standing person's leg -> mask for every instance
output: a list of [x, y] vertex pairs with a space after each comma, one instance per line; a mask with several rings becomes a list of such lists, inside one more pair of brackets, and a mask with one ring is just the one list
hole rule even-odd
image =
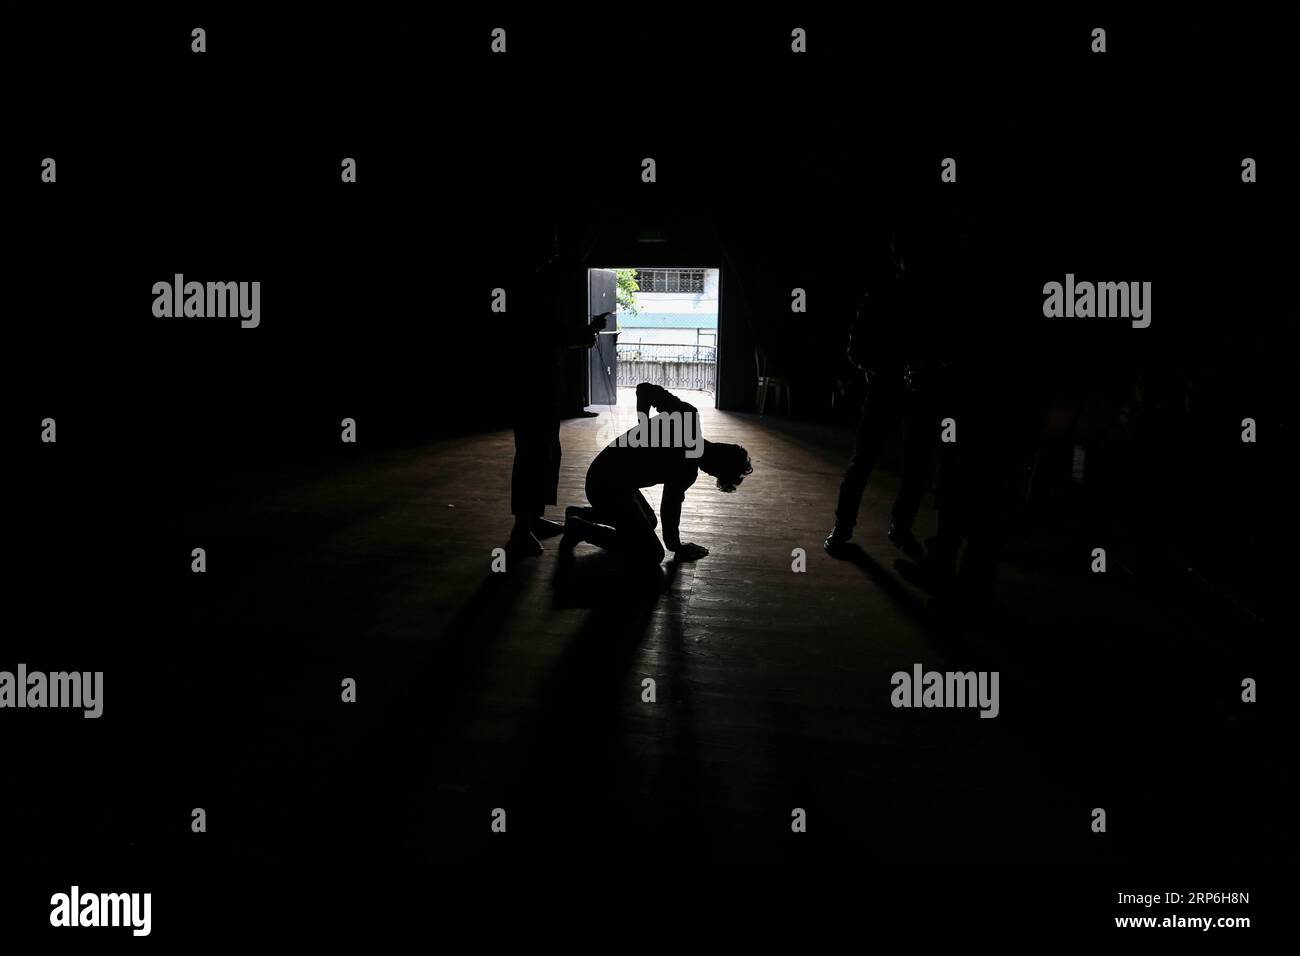
[[835, 515], [836, 519], [835, 527], [824, 545], [830, 550], [848, 541], [856, 524], [862, 496], [869, 478], [893, 424], [897, 422], [897, 400], [891, 388], [877, 384], [870, 386], [862, 408], [853, 451], [840, 487]]
[[966, 531], [969, 504], [968, 469], [969, 461], [965, 460], [965, 451], [955, 443], [940, 445], [937, 480], [938, 524], [936, 536], [926, 542], [923, 558], [916, 560], [897, 559], [894, 566], [906, 580], [933, 593], [942, 593], [948, 589], [955, 575], [957, 556]]
[[548, 536], [563, 532], [563, 524], [544, 518], [544, 512], [547, 505], [555, 505], [558, 501], [558, 488], [562, 450], [560, 440], [560, 419], [552, 406], [544, 417], [545, 445], [539, 456], [538, 487], [538, 496], [541, 506], [532, 520], [531, 529], [536, 536]]
[[915, 560], [921, 560], [923, 550], [913, 533], [913, 526], [921, 502], [933, 476], [935, 447], [937, 440], [937, 419], [930, 402], [923, 396], [908, 392], [904, 397], [902, 407], [902, 466], [897, 493], [891, 512], [891, 523], [888, 536], [904, 553]]
[[533, 490], [537, 484], [534, 477], [536, 470], [537, 446], [534, 433], [530, 431], [528, 422], [518, 422], [514, 427], [514, 443], [515, 449], [511, 477], [511, 513], [517, 518], [528, 519], [538, 513], [538, 504]]
[[517, 419], [514, 426], [515, 454], [512, 469], [511, 492], [511, 509], [516, 521], [510, 537], [511, 548], [522, 554], [540, 554], [543, 549], [533, 532], [533, 523], [543, 516], [547, 497], [552, 435], [546, 417], [531, 411], [524, 411]]
[[970, 464], [968, 450], [955, 443], [942, 445], [939, 475], [939, 515], [936, 536], [927, 543], [927, 562], [932, 561], [950, 577], [955, 569], [957, 553], [965, 536], [970, 502]]
[[1012, 514], [1015, 484], [1022, 473], [1023, 450], [1013, 439], [1005, 422], [1006, 417], [987, 420], [975, 448], [976, 462], [969, 477], [969, 494], [965, 519], [966, 548], [957, 577], [961, 598], [969, 604], [981, 606], [991, 602], [1000, 559]]

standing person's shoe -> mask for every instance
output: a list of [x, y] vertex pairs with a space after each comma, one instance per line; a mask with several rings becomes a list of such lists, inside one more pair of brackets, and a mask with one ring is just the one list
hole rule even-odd
[[920, 542], [915, 538], [910, 527], [904, 528], [892, 520], [887, 534], [888, 538], [900, 551], [914, 562], [921, 562], [924, 556], [924, 549]]
[[852, 536], [853, 527], [843, 525], [837, 522], [833, 529], [824, 541], [824, 547], [827, 552], [833, 555], [841, 551], [844, 545], [848, 543]]
[[516, 523], [507, 542], [506, 549], [508, 553], [521, 557], [541, 555], [545, 550], [539, 540], [529, 529], [527, 523]]

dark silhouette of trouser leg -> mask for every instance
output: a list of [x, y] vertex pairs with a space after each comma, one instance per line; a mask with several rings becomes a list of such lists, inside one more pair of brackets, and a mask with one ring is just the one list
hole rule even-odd
[[901, 530], [910, 532], [933, 473], [934, 465], [934, 453], [937, 436], [937, 419], [929, 402], [920, 396], [908, 395], [904, 400], [902, 420], [903, 428], [903, 458], [898, 490], [891, 512], [892, 524]]
[[1005, 542], [1013, 504], [1013, 484], [1019, 459], [1015, 446], [999, 422], [989, 422], [985, 426], [965, 474], [967, 492], [964, 498], [963, 528], [967, 544], [958, 575], [961, 593], [966, 600], [977, 603], [988, 602], [992, 597], [1000, 558]]
[[515, 453], [512, 471], [511, 510], [516, 517], [530, 518], [541, 517], [547, 505], [556, 503], [561, 452], [558, 416], [544, 408], [518, 420], [514, 427]]
[[864, 490], [884, 445], [893, 429], [897, 427], [899, 411], [899, 397], [896, 391], [878, 386], [870, 386], [861, 414], [853, 452], [840, 488], [836, 511], [836, 528], [847, 532], [855, 526]]
[[[966, 417], [966, 430], [960, 443], [942, 444], [938, 479], [939, 507], [937, 536], [928, 542], [922, 569], [925, 580], [943, 589], [956, 581], [964, 598], [983, 601], [991, 597], [1009, 509], [1009, 469], [1014, 463], [1011, 450], [995, 427], [982, 422], [973, 422]], [[959, 573], [955, 564], [963, 541], [967, 545]]]
[[966, 531], [970, 491], [963, 448], [954, 443], [940, 445], [937, 479], [938, 518], [936, 536], [926, 541], [924, 557], [919, 570], [925, 582], [935, 588], [945, 588], [955, 575], [957, 556]]

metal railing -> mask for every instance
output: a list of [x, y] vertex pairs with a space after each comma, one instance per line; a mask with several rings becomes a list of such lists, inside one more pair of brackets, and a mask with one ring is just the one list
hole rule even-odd
[[679, 344], [649, 343], [621, 343], [617, 346], [619, 386], [634, 386], [644, 381], [666, 388], [692, 389], [714, 392], [716, 384], [716, 346]]

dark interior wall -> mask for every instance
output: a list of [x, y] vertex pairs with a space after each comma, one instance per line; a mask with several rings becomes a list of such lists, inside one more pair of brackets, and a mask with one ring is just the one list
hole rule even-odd
[[[791, 57], [784, 23], [722, 16], [648, 20], [633, 32], [597, 18], [510, 18], [508, 58], [404, 33], [400, 21], [350, 37], [386, 65], [382, 73], [351, 75], [327, 23], [215, 32], [234, 48], [196, 64], [167, 31], [189, 32], [183, 17], [125, 36], [111, 85], [51, 87], [53, 101], [15, 104], [24, 150], [5, 155], [20, 251], [10, 343], [25, 365], [12, 390], [18, 422], [54, 415], [103, 461], [135, 461], [122, 481], [180, 473], [189, 480], [509, 424], [509, 322], [490, 311], [492, 289], [513, 284], [555, 222], [585, 245], [589, 265], [715, 263], [723, 270], [721, 408], [753, 407], [755, 346], [779, 358], [794, 385], [798, 416], [825, 420], [836, 380], [853, 378], [843, 358], [846, 326], [859, 293], [883, 271], [888, 235], [901, 224], [930, 242], [944, 277], [945, 347], [987, 367], [986, 381], [1023, 384], [1027, 408], [1042, 410], [1047, 392], [1115, 418], [1141, 387], [1146, 406], [1128, 441], [1138, 471], [1114, 493], [1136, 510], [1150, 488], [1175, 487], [1164, 521], [1180, 522], [1204, 500], [1228, 500], [1211, 529], [1258, 527], [1263, 460], [1235, 439], [1236, 422], [1257, 412], [1283, 380], [1268, 338], [1279, 320], [1271, 298], [1285, 267], [1272, 239], [1283, 225], [1266, 189], [1244, 190], [1237, 174], [1243, 153], [1267, 167], [1279, 122], [1202, 54], [1234, 43], [1231, 24], [1117, 25], [1105, 61], [1088, 57], [1085, 21], [1003, 24], [986, 17], [896, 24], [884, 19], [847, 29], [830, 15], [804, 20], [817, 56]], [[1099, 280], [1152, 280], [1154, 326], [1138, 333], [1119, 324], [1043, 322], [1042, 284], [1070, 273]], [[262, 326], [156, 321], [149, 313], [151, 283], [178, 273], [200, 280], [264, 279]], [[300, 51], [302, 94], [244, 114], [264, 89], [286, 90], [275, 51], [286, 43]], [[114, 28], [90, 24], [46, 42], [97, 49]], [[50, 191], [29, 174], [46, 154], [59, 156], [60, 183]], [[340, 447], [340, 419], [359, 421], [362, 449]], [[496, 19], [466, 15], [447, 28], [488, 34]], [[339, 157], [359, 160], [356, 190], [338, 183]], [[1234, 487], [1216, 485], [1207, 461], [1233, 462]], [[943, 156], [959, 160], [957, 184], [938, 181]], [[807, 290], [808, 313], [789, 311], [793, 287]], [[642, 158], [656, 158], [658, 182], [640, 181]], [[1140, 49], [1161, 50], [1159, 72]]]
[[[403, 31], [401, 20], [360, 28], [347, 41], [385, 56], [383, 73], [353, 76], [335, 55], [340, 28], [321, 23], [222, 30], [231, 54], [195, 64], [184, 45], [159, 42], [189, 23], [182, 14], [124, 36], [112, 85], [50, 90], [60, 108], [20, 101], [13, 118], [32, 146], [7, 158], [34, 252], [25, 262], [30, 311], [50, 314], [48, 289], [65, 289], [68, 301], [147, 302], [149, 283], [177, 271], [267, 276], [265, 325], [254, 334], [193, 325], [160, 326], [147, 315], [83, 321], [69, 308], [39, 333], [75, 336], [84, 347], [45, 370], [116, 397], [144, 387], [131, 362], [170, 377], [188, 416], [206, 414], [205, 397], [233, 373], [248, 395], [306, 405], [323, 388], [437, 431], [500, 418], [492, 372], [500, 319], [488, 311], [491, 291], [553, 216], [593, 241], [591, 263], [708, 261], [723, 266], [723, 406], [740, 409], [752, 402], [752, 343], [776, 340], [810, 369], [842, 349], [844, 315], [876, 271], [893, 224], [960, 218], [971, 265], [991, 264], [961, 308], [1038, 312], [1043, 277], [1088, 270], [1161, 272], [1161, 310], [1175, 309], [1184, 264], [1204, 265], [1203, 280], [1226, 280], [1219, 299], [1239, 310], [1262, 285], [1227, 280], [1266, 257], [1259, 195], [1241, 195], [1235, 171], [1242, 151], [1263, 154], [1272, 122], [1197, 53], [1234, 42], [1230, 23], [1117, 24], [1120, 40], [1102, 63], [1061, 40], [1082, 31], [1086, 18], [880, 16], [853, 25], [810, 11], [802, 17], [816, 56], [790, 57], [787, 30], [760, 16], [648, 17], [634, 29], [595, 16], [449, 16], [447, 34], [510, 28], [510, 55], [499, 58]], [[276, 50], [294, 45], [304, 83], [334, 81], [327, 95], [304, 95], [240, 119], [240, 107], [279, 79]], [[1181, 336], [1193, 351], [1201, 308], [1124, 345], [1127, 354]], [[91, 20], [44, 42], [93, 54], [112, 30]], [[56, 195], [18, 173], [53, 152], [62, 158]], [[48, 250], [89, 249], [100, 266], [67, 276]], [[365, 143], [357, 192], [338, 184], [336, 156], [356, 154]], [[1042, 329], [1083, 350], [1109, 333]], [[115, 100], [139, 105], [134, 127], [110, 128]], [[1167, 161], [1129, 150], [1158, 136], [1171, 137]], [[939, 184], [938, 161], [951, 154], [961, 163], [958, 184]], [[156, 81], [167, 55], [188, 67], [170, 87]], [[196, 119], [187, 134], [160, 135], [166, 117]], [[790, 288], [808, 289], [809, 313], [789, 313]], [[640, 160], [658, 161], [658, 183], [640, 182]], [[113, 147], [114, 143], [159, 142], [160, 155]], [[1161, 76], [1138, 51], [1154, 46], [1162, 53]], [[1164, 82], [1178, 84], [1178, 104], [1160, 100]], [[1234, 335], [1253, 336], [1262, 323], [1234, 323]], [[637, 241], [649, 229], [667, 236], [657, 247]], [[126, 239], [122, 222], [154, 225]], [[123, 266], [128, 251], [148, 275]], [[1207, 233], [1220, 240], [1180, 247]]]

